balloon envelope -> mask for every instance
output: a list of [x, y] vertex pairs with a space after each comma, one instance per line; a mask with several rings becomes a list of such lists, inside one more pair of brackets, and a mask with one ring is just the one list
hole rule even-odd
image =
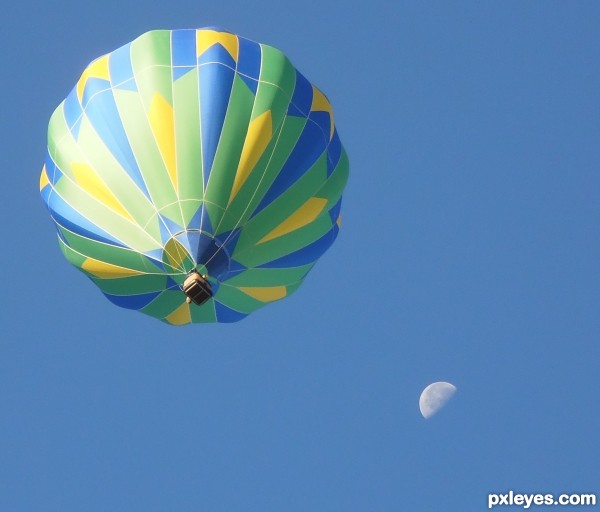
[[[75, 87], [50, 118], [48, 133], [48, 150], [39, 188], [55, 223], [62, 252], [70, 262], [85, 273], [115, 305], [143, 312], [172, 324], [237, 321], [263, 305], [284, 298], [296, 290], [319, 257], [328, 249], [338, 234], [342, 191], [348, 178], [348, 160], [337, 133], [331, 105], [324, 94], [299, 73], [279, 50], [226, 32], [209, 29], [148, 32], [132, 42], [90, 63]], [[192, 270], [206, 275], [214, 296], [203, 305], [187, 304], [180, 286]]]

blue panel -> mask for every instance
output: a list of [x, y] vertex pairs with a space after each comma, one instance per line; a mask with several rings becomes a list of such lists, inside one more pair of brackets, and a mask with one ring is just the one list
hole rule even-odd
[[239, 78], [247, 85], [251, 92], [255, 95], [258, 87], [258, 81], [254, 79], [248, 77], [244, 75], [239, 75], [238, 73]]
[[172, 62], [172, 66], [190, 66], [195, 67], [196, 63], [196, 30], [193, 29], [189, 30], [175, 30], [171, 32], [171, 40]]
[[251, 91], [255, 94], [258, 86], [258, 81], [260, 76], [262, 52], [259, 44], [253, 41], [239, 37], [239, 52], [237, 70], [240, 77], [247, 84]]
[[178, 283], [175, 282], [171, 277], [167, 276], [167, 278], [165, 286], [166, 289], [181, 289]]
[[161, 220], [165, 225], [170, 233], [175, 234], [179, 232], [183, 231], [183, 229], [180, 225], [173, 221], [169, 218], [163, 215], [159, 214], [159, 217]]
[[235, 260], [231, 259], [229, 265], [229, 270], [221, 275], [220, 278], [221, 281], [225, 281], [234, 277], [247, 270], [247, 267], [246, 267]]
[[235, 61], [231, 55], [220, 43], [217, 43], [212, 46], [204, 51], [198, 58], [198, 64], [201, 65], [211, 63], [219, 63], [229, 67], [235, 69], [236, 65]]
[[340, 159], [342, 152], [342, 147], [341, 142], [338, 135], [337, 130], [335, 130], [327, 151], [328, 152], [327, 169], [327, 176], [330, 176], [337, 165]]
[[244, 270], [248, 270], [246, 268], [242, 268], [244, 269], [232, 270], [231, 269], [226, 272], [222, 273], [219, 277], [220, 282], [225, 282], [232, 278], [237, 277], [240, 273], [246, 271]]
[[144, 253], [144, 255], [147, 259], [149, 261], [157, 267], [162, 271], [166, 271], [164, 264], [162, 260], [163, 254], [163, 249], [153, 249]]
[[58, 167], [53, 160], [48, 151], [46, 157], [45, 163], [46, 167], [46, 173], [51, 184], [55, 185], [58, 181], [63, 175], [62, 171]]
[[222, 233], [217, 236], [215, 236], [215, 240], [221, 245], [225, 244], [226, 250], [231, 254], [232, 254], [238, 241], [241, 234], [242, 228], [236, 228], [235, 230]]
[[63, 111], [68, 128], [69, 127], [74, 138], [77, 138], [81, 124], [81, 120], [83, 115], [83, 111], [78, 99], [75, 88], [66, 98], [63, 104]]
[[313, 112], [294, 148], [280, 172], [263, 198], [257, 209], [255, 210], [254, 216], [276, 199], [299, 179], [318, 159], [327, 147], [328, 140], [323, 134], [321, 126], [311, 121], [313, 117], [322, 117], [318, 114], [323, 114], [329, 118], [328, 114], [320, 112]]
[[241, 320], [248, 315], [237, 311], [231, 309], [216, 301], [215, 302], [215, 309], [217, 321], [223, 323], [232, 323]]
[[328, 112], [324, 111], [312, 111], [307, 121], [307, 125], [312, 124], [316, 125], [321, 132], [323, 140], [323, 144], [325, 144], [324, 150], [330, 142], [331, 122], [331, 117]]
[[294, 91], [291, 102], [288, 108], [288, 115], [303, 117], [308, 117], [311, 108], [313, 96], [313, 89], [310, 83], [298, 70], [296, 73], [296, 82]]
[[259, 266], [259, 268], [286, 268], [302, 266], [315, 262], [329, 248], [336, 238], [338, 231], [337, 224], [331, 230], [318, 240], [307, 246], [295, 252], [273, 261]]
[[176, 80], [196, 67], [196, 30], [176, 30], [171, 32], [171, 48], [172, 54], [173, 80]]
[[45, 203], [49, 210], [49, 208], [48, 204], [50, 200], [50, 196], [53, 192], [53, 188], [49, 185], [44, 186], [40, 191], [41, 196]]
[[131, 44], [127, 44], [110, 54], [109, 61], [109, 69], [111, 80], [111, 84], [116, 88], [136, 91], [137, 87], [135, 82], [133, 70], [131, 62], [131, 57], [130, 50]]
[[82, 101], [83, 108], [86, 109], [90, 101], [97, 95], [103, 93], [101, 92], [110, 91], [111, 87], [110, 82], [100, 78], [92, 77], [87, 79], [83, 90]]
[[104, 143], [130, 177], [132, 178], [142, 192], [150, 199], [150, 197], [142, 176], [128, 141], [127, 135], [121, 122], [120, 116], [111, 91], [110, 90], [101, 93], [94, 97], [86, 107], [85, 112], [92, 125]]
[[261, 63], [262, 53], [260, 44], [245, 38], [238, 38], [239, 44], [238, 68], [238, 72], [258, 80], [260, 76]]
[[195, 66], [193, 67], [178, 67], [172, 68], [172, 77], [173, 81], [175, 81], [179, 79], [191, 71], [196, 70]]
[[191, 230], [200, 229], [201, 225], [201, 221], [203, 213], [204, 206], [202, 202], [190, 220], [187, 226], [186, 225], [186, 229]]
[[339, 216], [341, 209], [342, 198], [340, 198], [334, 207], [329, 210], [330, 219], [331, 219], [333, 225], [335, 225]]
[[218, 64], [213, 64], [200, 67], [199, 74], [202, 144], [202, 153], [205, 187], [208, 181], [223, 126], [235, 73], [232, 69]]
[[[175, 236], [175, 239], [181, 243], [183, 247], [187, 250], [188, 254], [192, 260], [196, 250], [198, 241], [198, 232], [189, 232], [185, 231]], [[186, 264], [185, 266], [186, 270], [188, 267]]]
[[146, 306], [156, 298], [162, 292], [155, 292], [146, 294], [122, 296], [112, 295], [105, 293], [104, 294], [111, 302], [118, 306], [123, 308], [135, 310], [139, 310]]
[[200, 264], [206, 266], [211, 277], [217, 277], [228, 270], [229, 266], [229, 257], [225, 250], [221, 250], [215, 242], [209, 235], [201, 234], [198, 241], [198, 247], [196, 255], [196, 261]]
[[191, 258], [193, 259], [193, 255], [197, 254], [198, 250], [198, 246], [200, 237], [200, 231], [186, 231], [176, 236], [176, 238], [189, 252]]
[[159, 220], [158, 225], [159, 223], [160, 234], [161, 238], [161, 242], [164, 246], [172, 237], [174, 233], [170, 232], [165, 224]]
[[53, 193], [48, 195], [48, 206], [51, 212], [53, 218], [56, 223], [77, 234], [90, 239], [122, 247], [125, 245], [116, 239], [111, 235], [94, 224], [65, 202], [58, 193]]
[[203, 206], [203, 211], [202, 213], [200, 225], [201, 225], [201, 230], [206, 233], [213, 234], [214, 232], [213, 226], [212, 222], [210, 218], [209, 211]]

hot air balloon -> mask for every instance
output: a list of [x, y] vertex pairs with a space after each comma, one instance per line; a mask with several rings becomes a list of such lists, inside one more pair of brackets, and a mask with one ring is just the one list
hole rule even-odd
[[68, 261], [87, 275], [114, 304], [150, 315], [171, 324], [238, 321], [259, 308], [293, 293], [338, 235], [342, 192], [348, 177], [348, 160], [334, 124], [332, 107], [325, 95], [302, 75], [279, 50], [222, 30], [153, 30], [90, 63], [71, 92], [50, 117], [48, 132], [48, 149], [40, 180], [40, 191], [56, 226], [60, 248]]

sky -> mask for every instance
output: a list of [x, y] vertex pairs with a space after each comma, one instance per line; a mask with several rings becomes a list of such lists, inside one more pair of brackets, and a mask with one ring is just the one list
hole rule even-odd
[[[372, 1], [357, 5], [334, 0], [174, 1], [45, 2], [22, 0], [5, 11], [1, 40], [3, 60], [1, 134], [5, 182], [0, 192], [5, 234], [0, 258], [4, 271], [0, 313], [0, 510], [15, 512], [359, 511], [464, 512], [487, 510], [489, 493], [600, 493], [600, 376], [600, 236], [600, 65], [600, 3], [593, 1]], [[332, 102], [339, 134], [350, 160], [350, 178], [344, 193], [341, 234], [294, 295], [257, 311], [238, 323], [171, 327], [147, 316], [114, 306], [60, 254], [53, 225], [38, 192], [38, 179], [45, 155], [48, 119], [92, 59], [119, 47], [150, 29], [200, 28], [212, 25], [279, 48]], [[434, 381], [453, 382], [458, 392], [438, 414], [425, 421], [417, 407], [421, 390]]]

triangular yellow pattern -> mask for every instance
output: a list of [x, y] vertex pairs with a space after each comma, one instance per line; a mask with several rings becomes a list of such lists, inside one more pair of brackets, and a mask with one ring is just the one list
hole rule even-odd
[[175, 140], [174, 135], [174, 121], [173, 108], [164, 97], [157, 93], [155, 93], [152, 99], [149, 111], [149, 119], [152, 131], [157, 142], [158, 146], [172, 183], [175, 190], [178, 191], [178, 184], [176, 162]]
[[99, 78], [110, 81], [109, 62], [108, 63], [109, 53], [97, 59], [86, 68], [80, 78], [77, 84], [77, 95], [80, 102], [82, 101], [84, 89], [88, 79], [91, 78]]
[[258, 243], [263, 243], [278, 237], [285, 235], [302, 227], [314, 221], [321, 213], [327, 204], [327, 199], [323, 198], [312, 197], [282, 223], [262, 238]]
[[196, 54], [199, 58], [204, 52], [215, 44], [219, 43], [224, 47], [237, 63], [238, 58], [239, 46], [238, 39], [236, 35], [223, 32], [204, 30], [196, 31]]
[[332, 107], [330, 103], [322, 92], [317, 88], [313, 84], [313, 99], [311, 107], [311, 111], [323, 111], [328, 113], [330, 117], [330, 141], [333, 136], [334, 130], [334, 124], [333, 111]]
[[46, 186], [50, 184], [49, 178], [48, 178], [45, 165], [44, 163], [40, 177], [40, 192]]
[[240, 287], [239, 289], [246, 294], [259, 301], [264, 302], [272, 302], [283, 298], [287, 296], [287, 288], [284, 286], [274, 286], [272, 287]]
[[175, 269], [183, 268], [183, 264], [186, 260], [191, 259], [188, 252], [182, 244], [175, 238], [171, 238], [165, 245], [163, 250], [166, 254], [168, 264]]
[[90, 165], [84, 163], [71, 163], [71, 168], [73, 171], [75, 179], [80, 188], [115, 212], [129, 220], [134, 221], [132, 217], [105, 184], [97, 175]]
[[191, 307], [185, 302], [171, 313], [164, 319], [172, 325], [183, 325], [187, 324], [191, 322], [191, 315], [189, 307]]
[[88, 257], [81, 266], [82, 269], [98, 278], [109, 279], [129, 277], [142, 274], [142, 272], [111, 264]]
[[229, 204], [233, 200], [260, 158], [271, 140], [273, 135], [272, 128], [272, 112], [268, 110], [251, 121], [249, 125], [236, 174], [229, 199]]
[[338, 227], [338, 229], [341, 229], [342, 222], [342, 218], [341, 215], [342, 214], [338, 215], [338, 217], [336, 221], [336, 223]]

